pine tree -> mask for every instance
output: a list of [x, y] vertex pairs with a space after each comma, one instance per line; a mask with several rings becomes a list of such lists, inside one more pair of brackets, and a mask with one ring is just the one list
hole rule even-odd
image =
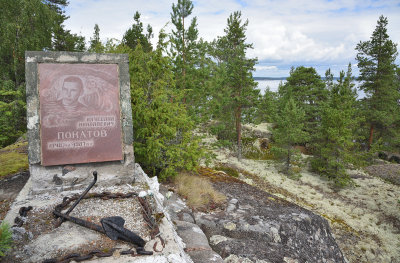
[[237, 157], [241, 161], [241, 155], [242, 119], [245, 109], [255, 105], [259, 92], [255, 89], [256, 85], [252, 75], [257, 59], [250, 59], [245, 56], [248, 49], [252, 48], [252, 44], [246, 43], [246, 31], [248, 24], [248, 20], [242, 23], [241, 12], [237, 11], [230, 15], [227, 21], [227, 26], [224, 31], [225, 35], [217, 40], [216, 47], [216, 53], [220, 62], [221, 72], [224, 74], [221, 80], [222, 87], [215, 91], [220, 93], [223, 97], [222, 111], [226, 108], [229, 112], [233, 111], [234, 126], [236, 131]]
[[98, 53], [103, 53], [104, 51], [104, 47], [100, 39], [100, 29], [97, 23], [96, 25], [95, 23], [93, 36], [90, 40], [90, 45], [88, 51]]
[[151, 26], [149, 24], [147, 27], [147, 32], [148, 33], [144, 34], [143, 24], [140, 20], [140, 18], [141, 14], [137, 11], [135, 12], [134, 19], [135, 23], [124, 33], [124, 35], [122, 39], [122, 43], [128, 46], [133, 50], [135, 50], [136, 46], [140, 43], [142, 47], [142, 49], [146, 52], [148, 52], [152, 50], [151, 38], [153, 37], [153, 30]]
[[26, 128], [25, 89], [25, 51], [30, 50], [48, 50], [52, 49], [52, 37], [54, 33], [56, 21], [55, 19], [58, 15], [48, 3], [52, 1], [28, 0], [22, 0], [8, 1], [2, 0], [0, 3], [1, 16], [0, 14], [0, 146], [4, 146], [14, 141], [25, 132]]
[[[359, 126], [360, 120], [357, 116], [356, 100], [357, 94], [354, 88], [354, 78], [352, 75], [351, 64], [349, 64], [347, 72], [341, 71], [339, 80], [335, 83], [331, 82], [329, 93], [329, 97], [326, 103], [322, 105], [322, 113], [321, 126], [318, 130], [318, 145], [317, 150], [312, 161], [312, 168], [319, 173], [335, 181], [336, 184], [342, 186], [348, 184], [351, 180], [345, 170], [354, 160], [353, 156], [355, 145], [355, 129]], [[333, 76], [329, 70], [326, 75], [328, 81], [333, 80]]]
[[382, 138], [392, 147], [391, 139], [394, 135], [396, 121], [400, 118], [398, 102], [400, 94], [396, 85], [396, 68], [395, 61], [397, 54], [397, 45], [390, 40], [387, 32], [387, 28], [388, 21], [386, 17], [380, 16], [375, 29], [369, 41], [362, 41], [356, 46], [357, 54], [356, 58], [360, 72], [358, 80], [361, 81], [360, 89], [365, 92], [367, 105], [368, 109], [365, 113], [366, 120], [369, 124], [369, 131], [368, 148], [370, 148], [374, 140], [374, 135], [377, 138]]
[[197, 42], [196, 53], [196, 57], [195, 62], [189, 70], [189, 75], [191, 76], [190, 85], [191, 88], [187, 90], [186, 98], [188, 113], [196, 123], [206, 122], [211, 119], [212, 114], [210, 102], [211, 103], [212, 92], [215, 87], [213, 81], [216, 65], [211, 55], [211, 44], [201, 39]]
[[137, 45], [135, 51], [131, 52], [130, 57], [131, 93], [133, 119], [135, 155], [136, 159], [147, 171], [159, 176], [164, 179], [168, 177], [176, 175], [179, 170], [190, 170], [194, 169], [202, 155], [202, 151], [199, 147], [199, 140], [192, 135], [193, 123], [187, 114], [185, 107], [181, 102], [182, 94], [176, 89], [171, 60], [167, 57], [163, 56], [165, 49], [165, 44], [164, 40], [165, 34], [161, 31], [158, 45], [155, 51], [146, 52], [142, 49], [141, 44]]
[[171, 21], [175, 28], [172, 32], [170, 39], [171, 44], [170, 53], [174, 63], [174, 69], [176, 80], [177, 88], [182, 90], [193, 89], [191, 81], [193, 76], [190, 71], [193, 71], [196, 57], [197, 39], [198, 38], [197, 21], [196, 17], [192, 18], [190, 25], [186, 28], [185, 22], [187, 23], [186, 19], [192, 14], [193, 8], [193, 4], [191, 0], [178, 0], [177, 4], [172, 5]]
[[[395, 127], [395, 136], [393, 142], [398, 152], [400, 152], [400, 118], [396, 120]], [[396, 70], [396, 80], [397, 92], [400, 94], [400, 67], [398, 66]], [[400, 112], [400, 95], [399, 97], [397, 102], [398, 104], [398, 112]]]
[[[311, 135], [308, 142], [312, 146], [315, 142], [316, 138], [313, 136], [318, 127], [321, 117], [321, 105], [326, 101], [327, 97], [328, 91], [325, 87], [325, 85], [321, 78], [313, 67], [305, 67], [301, 66], [294, 69], [293, 66], [290, 71], [290, 75], [284, 85], [279, 87], [279, 93], [281, 97], [288, 96], [288, 93], [297, 102], [298, 106], [305, 111], [306, 118], [304, 127], [305, 131]], [[310, 150], [313, 150], [313, 146]]]
[[273, 131], [273, 137], [275, 142], [278, 147], [278, 151], [283, 152], [283, 156], [285, 156], [285, 167], [284, 171], [287, 175], [291, 174], [291, 169], [292, 157], [295, 152], [293, 149], [295, 145], [305, 142], [308, 136], [308, 133], [304, 131], [305, 111], [301, 107], [297, 106], [294, 100], [289, 93], [287, 95], [281, 98], [279, 103], [284, 106], [281, 111], [276, 116], [276, 126]]
[[58, 51], [85, 51], [85, 38], [76, 34], [71, 33], [71, 31], [66, 29], [64, 23], [69, 17], [65, 15], [65, 9], [68, 4], [68, 0], [47, 0], [46, 3], [55, 13], [54, 20], [54, 25], [52, 41], [52, 45], [51, 49]]
[[265, 122], [272, 123], [275, 119], [275, 115], [277, 114], [278, 106], [278, 96], [277, 92], [275, 92], [271, 91], [269, 87], [267, 87], [263, 95], [261, 96], [260, 97], [256, 107], [255, 120], [256, 123]]
[[1, 1], [0, 4], [1, 13], [0, 18], [0, 73], [2, 79], [11, 80], [15, 83], [15, 90], [24, 82], [25, 74], [25, 66], [24, 59], [26, 50], [36, 50], [51, 49], [51, 44], [55, 13], [48, 5], [44, 4], [39, 0], [18, 0], [14, 1]]

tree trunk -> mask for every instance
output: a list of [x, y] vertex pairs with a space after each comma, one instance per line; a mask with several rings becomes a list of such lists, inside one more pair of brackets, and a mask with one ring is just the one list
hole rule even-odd
[[370, 129], [370, 134], [368, 144], [368, 152], [371, 148], [371, 147], [373, 140], [374, 127], [373, 124], [371, 124]]
[[[183, 27], [182, 38], [182, 49], [183, 67], [182, 71], [183, 79], [183, 89], [185, 89], [186, 71], [186, 58], [185, 41], [185, 20], [183, 15], [182, 20]], [[184, 98], [184, 102], [186, 102], [186, 98]]]
[[[16, 31], [15, 46], [13, 52], [13, 58], [14, 66], [13, 64], [14, 69], [15, 87], [15, 91], [19, 90], [18, 89], [19, 84], [18, 69], [18, 54], [19, 48], [18, 50], [19, 40], [19, 30], [17, 27]], [[18, 26], [18, 22], [17, 20], [17, 24]]]
[[236, 109], [235, 119], [236, 123], [237, 143], [238, 149], [238, 153], [237, 157], [239, 161], [240, 161], [242, 157], [242, 153], [241, 136], [241, 106], [237, 106], [239, 107]]
[[290, 146], [289, 146], [287, 155], [286, 170], [286, 174], [289, 175], [290, 163]]

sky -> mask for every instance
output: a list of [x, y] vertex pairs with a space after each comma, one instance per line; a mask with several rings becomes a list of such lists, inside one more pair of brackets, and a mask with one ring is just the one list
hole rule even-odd
[[[227, 19], [231, 13], [241, 10], [243, 19], [249, 21], [246, 34], [248, 43], [253, 43], [253, 48], [247, 52], [249, 58], [259, 58], [254, 77], [287, 77], [291, 67], [303, 66], [314, 67], [321, 76], [325, 76], [325, 72], [329, 67], [336, 77], [341, 70], [347, 70], [348, 63], [352, 63], [354, 75], [359, 75], [355, 59], [356, 53], [355, 46], [361, 41], [369, 40], [375, 28], [380, 15], [387, 17], [389, 22], [387, 29], [391, 40], [397, 44], [400, 51], [400, 0], [247, 0], [200, 0], [193, 1], [194, 7], [190, 20], [196, 15], [198, 23], [199, 36], [207, 41], [211, 41], [219, 36], [223, 36], [227, 23]], [[93, 34], [95, 24], [99, 24], [101, 40], [105, 41], [109, 38], [121, 39], [124, 33], [133, 23], [133, 16], [136, 11], [141, 12], [141, 20], [146, 28], [148, 23], [153, 27], [154, 37], [153, 42], [157, 42], [158, 33], [163, 27], [167, 32], [171, 32], [170, 14], [172, 10], [172, 3], [177, 3], [177, 0], [148, 0], [144, 1], [134, 0], [69, 0], [69, 5], [66, 9], [66, 14], [71, 17], [65, 22], [66, 28], [75, 33], [85, 36], [88, 41]], [[395, 64], [400, 64], [398, 57]]]

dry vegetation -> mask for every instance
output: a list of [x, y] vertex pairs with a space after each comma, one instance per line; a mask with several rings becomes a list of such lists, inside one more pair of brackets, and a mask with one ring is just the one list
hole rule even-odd
[[198, 176], [194, 175], [182, 174], [177, 176], [175, 180], [175, 186], [176, 184], [178, 194], [182, 196], [186, 199], [187, 204], [192, 208], [198, 210], [206, 210], [215, 208], [226, 202], [226, 198], [227, 197], [215, 190], [209, 180], [203, 177]]

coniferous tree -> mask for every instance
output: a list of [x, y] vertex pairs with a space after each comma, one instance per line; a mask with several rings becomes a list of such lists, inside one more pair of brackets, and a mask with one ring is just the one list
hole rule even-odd
[[306, 117], [304, 130], [311, 135], [308, 142], [311, 146], [311, 150], [313, 150], [313, 145], [316, 139], [314, 136], [315, 134], [321, 119], [321, 105], [326, 101], [328, 92], [323, 81], [314, 68], [309, 68], [301, 66], [294, 69], [293, 67], [290, 71], [290, 75], [284, 85], [279, 87], [279, 93], [281, 97], [287, 96], [290, 93], [292, 97], [305, 112]]
[[369, 131], [368, 148], [370, 149], [375, 137], [384, 139], [389, 146], [393, 146], [391, 138], [394, 137], [396, 123], [400, 118], [398, 102], [400, 94], [396, 85], [396, 68], [395, 61], [397, 54], [397, 48], [395, 42], [394, 44], [387, 33], [387, 28], [388, 21], [386, 17], [380, 16], [375, 29], [369, 41], [360, 41], [356, 48], [358, 52], [356, 58], [360, 72], [358, 80], [361, 81], [360, 89], [365, 92], [366, 98], [367, 110], [364, 114], [369, 125]]
[[227, 108], [229, 113], [233, 111], [234, 126], [236, 131], [237, 157], [240, 161], [241, 155], [242, 119], [245, 109], [255, 105], [259, 92], [255, 89], [256, 85], [252, 75], [257, 59], [250, 59], [245, 56], [248, 49], [252, 48], [252, 44], [246, 43], [246, 31], [248, 24], [248, 20], [242, 23], [241, 12], [237, 11], [230, 15], [227, 21], [227, 25], [224, 36], [219, 38], [216, 43], [217, 53], [219, 56], [221, 71], [224, 74], [221, 80], [222, 88], [219, 88], [217, 92], [224, 97], [221, 109], [224, 110]]
[[137, 45], [135, 50], [130, 55], [131, 93], [133, 120], [135, 156], [137, 160], [147, 171], [164, 178], [176, 175], [177, 171], [184, 169], [189, 170], [194, 169], [202, 155], [202, 151], [199, 147], [199, 140], [193, 137], [192, 132], [194, 125], [187, 113], [185, 107], [181, 102], [182, 92], [176, 89], [171, 59], [162, 55], [165, 50], [165, 34], [161, 31], [158, 45], [155, 51], [146, 52], [142, 49], [141, 44]]
[[147, 32], [148, 33], [144, 34], [143, 24], [140, 20], [140, 18], [141, 14], [137, 11], [135, 12], [134, 19], [135, 23], [125, 32], [123, 37], [122, 39], [122, 43], [128, 46], [133, 50], [135, 50], [136, 46], [140, 43], [142, 47], [142, 49], [146, 52], [148, 52], [152, 50], [151, 38], [153, 37], [153, 30], [151, 26], [149, 24], [147, 27]]
[[215, 87], [213, 81], [214, 73], [216, 68], [216, 64], [213, 60], [211, 53], [212, 48], [210, 44], [202, 39], [200, 39], [197, 43], [196, 53], [197, 53], [194, 65], [190, 70], [191, 80], [191, 89], [187, 93], [186, 97], [188, 113], [196, 123], [203, 122], [210, 120], [212, 114], [210, 102], [212, 104], [212, 92]]
[[53, 10], [47, 5], [38, 0], [17, 0], [15, 1], [1, 1], [0, 32], [0, 72], [2, 79], [9, 79], [14, 82], [16, 88], [23, 82], [25, 77], [24, 70], [25, 65], [24, 60], [26, 50], [39, 50], [51, 48], [53, 27], [54, 26], [53, 19], [55, 15]]
[[279, 113], [275, 118], [276, 126], [273, 131], [273, 137], [276, 144], [278, 152], [281, 152], [284, 157], [285, 161], [285, 166], [284, 173], [288, 175], [291, 174], [291, 165], [294, 152], [295, 154], [294, 147], [296, 145], [305, 142], [309, 136], [307, 132], [304, 131], [305, 111], [301, 107], [297, 106], [294, 99], [292, 98], [290, 92], [283, 97], [280, 98], [280, 104], [283, 106]]
[[177, 83], [177, 88], [182, 90], [193, 89], [193, 83], [191, 83], [193, 76], [194, 65], [196, 62], [196, 53], [198, 33], [197, 26], [197, 17], [193, 17], [188, 27], [186, 19], [192, 14], [193, 8], [193, 4], [191, 0], [178, 0], [177, 4], [172, 5], [171, 21], [175, 28], [172, 32], [170, 39], [171, 45], [170, 52], [174, 65], [174, 70]]
[[[396, 120], [395, 127], [395, 134], [393, 142], [394, 143], [394, 147], [396, 147], [397, 151], [400, 152], [400, 118]], [[396, 83], [398, 93], [400, 94], [400, 67], [398, 66], [397, 65], [396, 74]], [[400, 112], [400, 95], [397, 102], [398, 106], [398, 112]]]
[[90, 45], [88, 51], [98, 53], [103, 53], [104, 51], [104, 47], [100, 39], [100, 29], [97, 23], [96, 25], [95, 23], [93, 36], [90, 40]]
[[331, 82], [334, 78], [329, 69], [326, 74], [328, 82], [332, 83], [329, 86], [329, 97], [327, 102], [322, 105], [321, 125], [317, 133], [318, 140], [316, 152], [311, 163], [314, 170], [334, 181], [338, 185], [347, 185], [351, 180], [345, 170], [349, 164], [355, 162], [353, 158], [356, 138], [355, 131], [359, 125], [360, 120], [357, 116], [356, 100], [357, 94], [354, 88], [354, 77], [352, 76], [351, 65], [350, 63], [346, 73], [341, 70], [339, 79], [337, 83]]
[[257, 123], [264, 122], [272, 123], [275, 119], [275, 115], [277, 114], [278, 106], [278, 96], [277, 92], [271, 91], [269, 87], [267, 87], [263, 95], [261, 96], [260, 97], [256, 107], [255, 119], [253, 120]]
[[174, 27], [170, 36], [170, 46], [169, 53], [173, 61], [173, 68], [176, 81], [176, 87], [184, 92], [183, 102], [187, 105], [188, 112], [192, 119], [198, 122], [208, 119], [209, 113], [209, 107], [212, 76], [212, 71], [215, 64], [210, 55], [210, 45], [202, 39], [198, 40], [197, 17], [193, 17], [190, 22], [188, 20], [192, 13], [193, 9], [193, 4], [191, 0], [178, 0], [177, 3], [172, 5], [171, 21]]
[[55, 13], [54, 20], [54, 25], [52, 41], [52, 45], [51, 49], [58, 51], [85, 51], [85, 38], [76, 34], [71, 33], [71, 31], [66, 29], [64, 23], [69, 17], [65, 15], [65, 8], [68, 4], [68, 0], [47, 0], [46, 3]]
[[49, 4], [49, 1], [31, 0], [22, 0], [8, 1], [2, 0], [0, 3], [1, 16], [0, 14], [0, 146], [4, 146], [11, 143], [16, 139], [23, 134], [26, 129], [25, 88], [25, 51], [30, 50], [48, 50], [52, 49], [52, 38], [55, 27], [57, 14]]

